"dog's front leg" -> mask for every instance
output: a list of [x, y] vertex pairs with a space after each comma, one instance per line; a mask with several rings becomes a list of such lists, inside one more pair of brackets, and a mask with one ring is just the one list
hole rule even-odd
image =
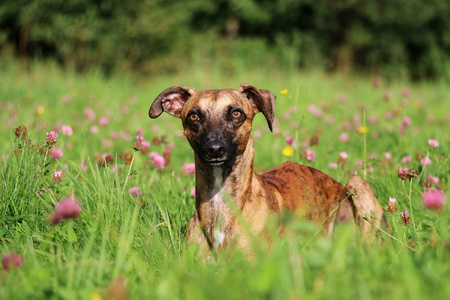
[[211, 248], [210, 244], [205, 235], [201, 227], [198, 218], [196, 211], [191, 218], [188, 224], [188, 230], [187, 228], [186, 238], [188, 246], [192, 244], [196, 244], [199, 245], [199, 249], [197, 257], [203, 260], [208, 261], [212, 259], [211, 252]]

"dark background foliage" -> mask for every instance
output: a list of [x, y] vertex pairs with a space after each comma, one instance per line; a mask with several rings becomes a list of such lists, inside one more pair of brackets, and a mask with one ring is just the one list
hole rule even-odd
[[74, 0], [7, 0], [0, 3], [0, 28], [1, 54], [3, 58], [18, 57], [25, 59], [55, 59], [65, 66], [71, 66], [80, 71], [99, 66], [106, 74], [122, 70], [150, 73], [165, 71], [178, 71], [195, 62], [208, 60], [231, 70], [236, 69], [236, 62], [225, 58], [239, 58], [245, 66], [268, 64], [285, 68], [320, 68], [332, 71], [359, 70], [387, 75], [401, 75], [419, 79], [449, 78], [450, 40], [450, 0], [425, 1], [421, 0], [197, 0], [186, 1], [166, 0], [108, 0], [104, 1]]

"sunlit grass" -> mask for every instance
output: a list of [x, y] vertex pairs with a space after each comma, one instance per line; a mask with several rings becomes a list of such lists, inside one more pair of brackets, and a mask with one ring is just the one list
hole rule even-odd
[[[382, 82], [377, 88], [372, 83], [372, 78], [333, 75], [311, 72], [285, 77], [280, 70], [269, 74], [257, 70], [228, 77], [215, 70], [210, 73], [197, 68], [190, 74], [143, 79], [120, 76], [107, 79], [96, 72], [82, 76], [40, 64], [27, 71], [14, 64], [0, 72], [1, 138], [0, 255], [16, 252], [24, 257], [23, 266], [10, 271], [3, 270], [0, 287], [0, 299], [56, 298], [75, 299], [114, 298], [123, 293], [138, 299], [238, 299], [271, 298], [275, 299], [424, 298], [439, 299], [449, 295], [450, 224], [448, 203], [438, 212], [426, 210], [420, 198], [426, 186], [445, 191], [448, 199], [449, 161], [449, 88], [439, 83]], [[367, 171], [367, 178], [385, 210], [390, 197], [397, 198], [398, 212], [386, 214], [393, 232], [380, 234], [381, 243], [369, 243], [347, 226], [339, 228], [332, 240], [320, 234], [316, 225], [287, 216], [281, 218], [287, 229], [285, 239], [275, 238], [271, 250], [255, 236], [255, 258], [249, 261], [245, 255], [229, 250], [212, 263], [204, 264], [195, 260], [196, 246], [186, 248], [184, 239], [187, 223], [194, 210], [195, 201], [191, 194], [195, 177], [183, 173], [182, 164], [193, 162], [193, 154], [182, 134], [181, 121], [166, 115], [155, 121], [148, 118], [148, 108], [159, 92], [171, 85], [191, 85], [197, 88], [238, 88], [241, 81], [269, 90], [278, 96], [273, 135], [261, 115], [255, 119], [253, 131], [255, 142], [255, 170], [263, 171], [289, 159], [320, 169], [344, 184], [352, 174]], [[54, 226], [49, 224], [48, 217], [60, 200], [68, 196], [75, 197], [83, 209], [79, 217]], [[58, 161], [40, 152], [47, 133], [52, 130], [60, 132], [55, 146], [64, 152]], [[419, 177], [404, 183], [396, 176], [400, 165], [419, 170]], [[151, 145], [147, 152], [134, 150], [135, 137], [140, 133]], [[14, 135], [14, 129], [22, 124], [28, 128], [29, 144]], [[166, 157], [166, 168], [157, 168], [148, 151]], [[408, 208], [415, 222], [405, 225], [399, 215]], [[69, 136], [61, 132], [61, 125], [72, 126], [73, 134]], [[62, 170], [61, 183], [53, 179], [54, 170]], [[141, 195], [130, 195], [129, 187], [139, 187]], [[427, 144], [429, 139], [436, 139], [440, 144], [436, 149]], [[85, 112], [90, 107], [96, 116], [91, 121]], [[314, 160], [307, 159], [305, 149], [314, 151]], [[426, 167], [419, 161], [428, 156], [432, 163]], [[404, 156], [411, 156], [411, 163], [401, 163]], [[385, 100], [386, 92], [392, 92], [391, 99]], [[133, 155], [132, 164], [124, 155]], [[429, 182], [429, 175], [440, 181]], [[409, 89], [409, 95], [402, 94], [405, 88]], [[105, 164], [107, 153], [111, 160]]]

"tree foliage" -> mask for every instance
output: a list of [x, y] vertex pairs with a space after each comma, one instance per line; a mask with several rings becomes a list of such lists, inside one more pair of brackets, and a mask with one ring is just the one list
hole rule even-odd
[[[22, 57], [55, 58], [64, 65], [71, 64], [81, 71], [98, 65], [106, 72], [121, 69], [145, 71], [168, 70], [177, 70], [181, 64], [192, 59], [191, 52], [206, 48], [215, 49], [211, 55], [223, 55], [222, 46], [228, 44], [231, 52], [225, 54], [236, 54], [236, 48], [263, 46], [264, 51], [275, 51], [280, 61], [300, 67], [318, 66], [331, 70], [354, 68], [377, 72], [400, 70], [415, 78], [449, 77], [450, 41], [450, 3], [446, 0], [437, 0], [430, 3], [418, 0], [198, 0], [189, 1], [165, 0], [96, 0], [42, 0], [38, 1], [22, 0], [7, 0], [0, 3], [0, 40], [3, 45], [2, 54], [11, 53]], [[295, 53], [295, 59], [286, 60], [286, 53]]]

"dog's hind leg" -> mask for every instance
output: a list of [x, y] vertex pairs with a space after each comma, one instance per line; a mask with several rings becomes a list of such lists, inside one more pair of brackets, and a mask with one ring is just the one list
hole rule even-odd
[[368, 182], [359, 176], [353, 176], [346, 185], [341, 196], [341, 203], [336, 216], [335, 223], [352, 222], [354, 221], [364, 235], [375, 232], [380, 229], [385, 231], [389, 231], [389, 227], [384, 213], [382, 208], [374, 194]]

